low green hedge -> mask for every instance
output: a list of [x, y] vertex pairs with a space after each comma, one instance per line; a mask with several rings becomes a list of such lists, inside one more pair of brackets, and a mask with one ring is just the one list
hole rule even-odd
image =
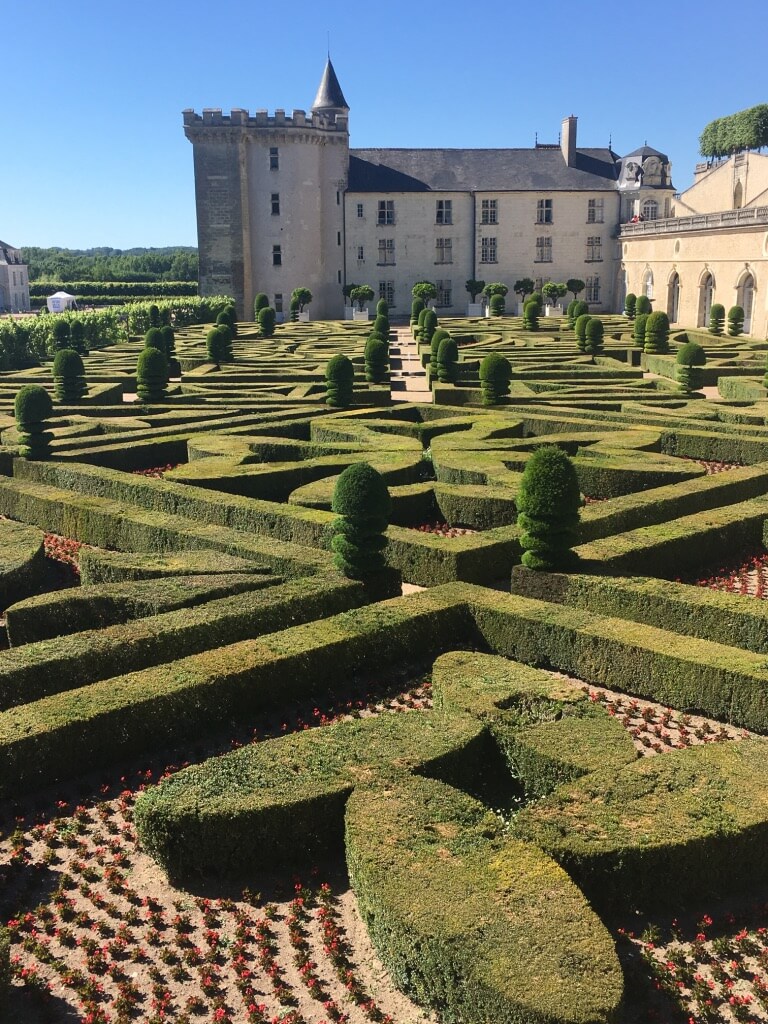
[[0, 653], [0, 708], [40, 699], [52, 694], [87, 686], [92, 683], [249, 639], [289, 626], [330, 616], [366, 603], [367, 595], [360, 584], [317, 576], [287, 582], [278, 588], [250, 591], [211, 601], [197, 607], [171, 611], [127, 623], [37, 642]]
[[0, 1013], [3, 1013], [6, 1005], [7, 995], [11, 982], [10, 949], [10, 937], [8, 931], [5, 927], [0, 926]]
[[78, 562], [82, 585], [89, 585], [126, 582], [130, 580], [146, 580], [164, 577], [236, 574], [262, 572], [264, 568], [246, 559], [207, 551], [169, 552], [162, 555], [146, 552], [123, 552], [100, 549], [84, 548], [79, 551]]
[[535, 843], [556, 859], [593, 899], [627, 906], [627, 901], [648, 905], [663, 903], [676, 907], [687, 898], [721, 897], [746, 885], [761, 884], [768, 876], [768, 863], [763, 853], [768, 839], [768, 763], [765, 740], [705, 745], [641, 760], [622, 769], [599, 772], [566, 785], [519, 814], [512, 829], [518, 838]]
[[113, 584], [87, 585], [67, 590], [50, 592], [18, 602], [6, 609], [6, 622], [10, 644], [15, 647], [41, 640], [87, 630], [96, 630], [135, 619], [200, 605], [216, 599], [276, 585], [282, 582], [280, 577], [259, 574], [255, 565], [253, 573], [174, 577], [167, 579]]
[[391, 785], [356, 789], [346, 807], [346, 848], [351, 880], [373, 943], [395, 983], [419, 1003], [439, 1012], [441, 1020], [483, 1024], [592, 1024], [618, 1020], [623, 994], [623, 976], [610, 935], [563, 870], [533, 845], [504, 837], [502, 825], [485, 807], [464, 793], [431, 779], [410, 778]]
[[522, 566], [515, 566], [512, 573], [512, 592], [521, 596], [563, 604], [616, 618], [626, 618], [662, 629], [760, 653], [768, 653], [768, 624], [762, 602], [746, 596], [663, 580], [642, 577], [628, 578], [533, 572]]
[[44, 545], [44, 534], [42, 530], [9, 520], [0, 520], [0, 608], [5, 609], [12, 603], [36, 592], [44, 583], [46, 568]]

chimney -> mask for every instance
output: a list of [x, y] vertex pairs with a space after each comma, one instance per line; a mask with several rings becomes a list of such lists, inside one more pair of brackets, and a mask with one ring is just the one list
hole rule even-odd
[[561, 137], [561, 148], [563, 156], [567, 166], [571, 167], [575, 166], [576, 154], [577, 117], [572, 115], [562, 120]]

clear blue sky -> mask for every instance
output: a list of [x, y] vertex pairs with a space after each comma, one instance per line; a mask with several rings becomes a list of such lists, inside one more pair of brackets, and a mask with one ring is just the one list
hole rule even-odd
[[2, 17], [4, 99], [0, 124], [0, 238], [14, 245], [128, 247], [196, 244], [192, 151], [182, 132], [183, 108], [309, 108], [323, 69], [329, 32], [332, 59], [351, 110], [351, 146], [499, 147], [533, 145], [535, 131], [540, 141], [556, 142], [561, 119], [572, 112], [579, 116], [578, 139], [581, 146], [612, 145], [621, 155], [647, 142], [670, 155], [677, 189], [690, 185], [701, 129], [712, 119], [768, 100], [762, 48], [768, 35], [767, 0], [743, 0], [732, 8], [713, 0], [671, 0], [666, 5], [597, 1], [520, 5], [494, 0], [481, 5], [450, 0], [389, 0], [384, 4], [289, 1], [264, 4], [234, 0], [203, 2], [72, 0], [68, 5], [7, 1]]

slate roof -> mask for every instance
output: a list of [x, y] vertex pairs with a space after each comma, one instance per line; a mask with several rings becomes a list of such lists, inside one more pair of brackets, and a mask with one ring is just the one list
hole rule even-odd
[[559, 147], [529, 149], [354, 149], [350, 151], [349, 192], [486, 191], [595, 191], [616, 189], [618, 156], [609, 149], [577, 149], [575, 166], [568, 168]]
[[[0, 263], [12, 263], [14, 264], [22, 262], [18, 248], [0, 240]], [[16, 257], [12, 258], [9, 255], [9, 251], [15, 254], [19, 254], [18, 259]]]
[[631, 153], [627, 154], [623, 159], [638, 158], [642, 161], [650, 156], [656, 156], [665, 162], [669, 161], [667, 155], [645, 144], [641, 147]]
[[311, 108], [314, 112], [332, 109], [341, 109], [349, 111], [349, 107], [344, 96], [330, 58], [328, 58], [316, 96]]

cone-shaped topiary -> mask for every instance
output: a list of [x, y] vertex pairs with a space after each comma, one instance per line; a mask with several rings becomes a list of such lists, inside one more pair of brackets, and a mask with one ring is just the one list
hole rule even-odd
[[169, 324], [160, 329], [163, 337], [164, 345], [164, 350], [167, 358], [170, 358], [175, 353], [175, 337], [173, 329]]
[[260, 332], [263, 337], [269, 337], [273, 336], [275, 328], [276, 318], [275, 310], [268, 306], [261, 309], [258, 315], [258, 321]]
[[381, 337], [374, 333], [369, 336], [364, 350], [365, 362], [365, 375], [367, 382], [381, 384], [386, 380], [388, 361], [388, 345]]
[[725, 320], [725, 309], [722, 304], [716, 303], [711, 306], [709, 322], [709, 333], [716, 336], [722, 336]]
[[373, 327], [373, 331], [383, 339], [388, 340], [390, 331], [390, 326], [388, 318], [385, 315], [377, 314]]
[[70, 323], [65, 319], [57, 319], [53, 325], [52, 335], [53, 341], [53, 350], [56, 351], [62, 349], [71, 347], [70, 334]]
[[45, 430], [45, 422], [53, 412], [52, 400], [47, 390], [38, 385], [26, 385], [20, 389], [15, 398], [14, 412], [19, 435], [20, 452], [26, 459], [46, 459], [50, 453], [50, 443], [54, 434]]
[[206, 343], [208, 359], [218, 365], [232, 360], [231, 338], [229, 326], [225, 324], [219, 324], [208, 331], [206, 335]]
[[588, 313], [582, 313], [575, 319], [574, 330], [577, 346], [583, 353], [586, 349], [586, 329], [591, 317]]
[[87, 393], [87, 387], [83, 362], [81, 356], [76, 351], [69, 349], [62, 349], [57, 352], [53, 364], [54, 391], [57, 400], [61, 402], [76, 403]]
[[548, 571], [566, 570], [574, 566], [579, 557], [570, 549], [578, 542], [579, 511], [581, 503], [580, 490], [575, 468], [565, 452], [554, 445], [547, 445], [534, 451], [525, 466], [516, 501], [523, 564], [532, 569]]
[[633, 330], [633, 340], [635, 344], [640, 347], [643, 347], [645, 343], [645, 335], [646, 325], [649, 314], [645, 313], [637, 313], [634, 321]]
[[144, 339], [144, 347], [152, 347], [159, 350], [165, 354], [165, 343], [161, 328], [157, 327], [150, 327], [145, 334]]
[[585, 352], [593, 357], [592, 358], [594, 363], [594, 357], [603, 351], [604, 343], [604, 327], [602, 321], [595, 317], [590, 317], [585, 330]]
[[269, 306], [269, 301], [268, 296], [264, 293], [257, 293], [254, 298], [254, 320], [258, 321], [258, 315], [261, 310]]
[[421, 339], [426, 343], [430, 343], [433, 335], [438, 325], [438, 320], [437, 315], [431, 308], [424, 311], [424, 319], [422, 324]]
[[523, 329], [530, 331], [537, 331], [539, 326], [538, 319], [542, 308], [534, 301], [530, 300], [524, 305], [523, 322]]
[[482, 393], [482, 405], [489, 406], [499, 404], [502, 398], [509, 394], [512, 370], [508, 359], [498, 353], [489, 353], [480, 363], [479, 374]]
[[498, 317], [504, 316], [505, 312], [505, 297], [500, 294], [494, 294], [490, 297], [489, 304], [489, 308], [491, 316]]
[[326, 366], [325, 374], [326, 380], [326, 404], [333, 408], [346, 408], [351, 404], [354, 385], [354, 368], [352, 362], [346, 355], [340, 353], [331, 357]]
[[385, 299], [381, 298], [378, 302], [376, 306], [376, 316], [382, 316], [388, 319], [388, 305]]
[[625, 298], [624, 313], [629, 319], [634, 319], [636, 314], [637, 296], [633, 293], [628, 293]]
[[430, 344], [430, 381], [436, 379], [438, 375], [438, 355], [440, 343], [446, 338], [450, 337], [449, 332], [443, 328], [437, 328], [433, 334]]
[[168, 384], [168, 363], [164, 353], [154, 347], [145, 348], [140, 354], [137, 365], [137, 393], [140, 399], [145, 402], [160, 402], [165, 398]]
[[645, 294], [637, 296], [635, 305], [636, 315], [641, 313], [647, 315], [652, 312], [652, 307], [650, 299]]
[[684, 391], [688, 393], [700, 390], [703, 385], [704, 377], [702, 368], [706, 363], [706, 356], [704, 348], [696, 342], [688, 342], [679, 348], [676, 357], [677, 379]]
[[350, 466], [341, 473], [335, 486], [331, 506], [332, 510], [340, 516], [333, 524], [334, 533], [331, 542], [336, 567], [349, 578], [363, 580], [370, 576], [383, 571], [386, 567], [384, 552], [387, 542], [386, 534], [391, 508], [389, 491], [381, 475], [367, 463], [359, 462]]
[[649, 315], [645, 325], [645, 338], [644, 351], [648, 354], [666, 354], [669, 350], [669, 320], [667, 314], [657, 310]]
[[455, 384], [459, 377], [459, 355], [457, 343], [453, 338], [448, 337], [441, 340], [439, 346], [437, 359], [438, 367], [438, 378], [441, 383]]
[[728, 335], [732, 337], [737, 337], [743, 333], [744, 315], [744, 309], [740, 306], [732, 306], [728, 312]]

